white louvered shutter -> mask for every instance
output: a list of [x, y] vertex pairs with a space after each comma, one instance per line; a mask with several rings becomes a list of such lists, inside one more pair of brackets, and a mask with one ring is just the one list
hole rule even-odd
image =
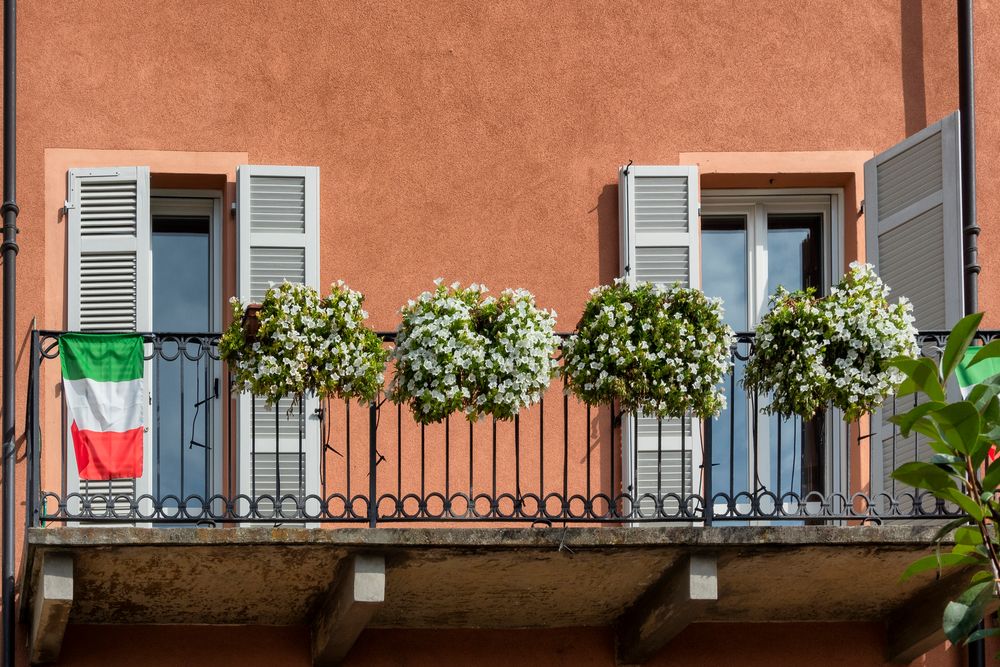
[[[319, 167], [300, 167], [243, 165], [237, 171], [238, 249], [238, 296], [245, 301], [260, 303], [270, 286], [285, 281], [303, 283], [319, 289]], [[283, 398], [276, 407], [268, 408], [263, 400], [241, 395], [239, 403], [240, 492], [250, 497], [271, 496], [277, 498], [289, 495], [296, 497], [319, 493], [319, 422], [316, 411], [319, 406], [317, 399], [310, 397], [289, 414], [292, 397]], [[286, 500], [282, 505], [286, 518], [294, 512], [294, 503]], [[263, 501], [258, 508], [265, 516], [274, 506]], [[315, 512], [314, 502], [308, 510]]]
[[[643, 281], [664, 284], [700, 287], [700, 272], [698, 174], [696, 166], [632, 166], [620, 168], [619, 179], [621, 241], [621, 272], [630, 282]], [[626, 472], [624, 483], [627, 492], [661, 497], [669, 493], [684, 495], [701, 492], [701, 429], [698, 420], [683, 419], [683, 435], [680, 420], [664, 420], [661, 427], [656, 419], [639, 416], [637, 441], [632, 418], [623, 419], [623, 468]], [[638, 503], [642, 516], [652, 516], [655, 504], [648, 499]], [[664, 510], [670, 515], [676, 510], [677, 502], [667, 502]]]
[[[891, 298], [905, 296], [913, 303], [917, 329], [922, 331], [950, 329], [963, 315], [962, 249], [959, 116], [957, 111], [865, 163], [865, 208], [867, 257], [892, 291]], [[881, 445], [881, 480], [885, 492], [898, 495], [913, 492], [890, 478], [892, 470], [908, 460], [928, 460], [933, 453], [922, 436], [904, 439], [888, 420], [896, 412], [904, 412], [914, 407], [914, 396], [896, 400], [890, 399], [871, 420], [878, 432], [876, 443]]]
[[[151, 265], [149, 187], [149, 169], [145, 167], [114, 168], [73, 169], [68, 172], [67, 223], [67, 329], [73, 331], [149, 331], [151, 327]], [[77, 478], [75, 456], [71, 440], [67, 436], [68, 490], [102, 497], [94, 501], [92, 508], [96, 515], [105, 511], [106, 503], [100, 501], [110, 494], [117, 498], [116, 509], [123, 513], [129, 508], [126, 498], [149, 493], [151, 477], [151, 443], [148, 432], [144, 439], [144, 474], [142, 478], [105, 481], [84, 481]]]

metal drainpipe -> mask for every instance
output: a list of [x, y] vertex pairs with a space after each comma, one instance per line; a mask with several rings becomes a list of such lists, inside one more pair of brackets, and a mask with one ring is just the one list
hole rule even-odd
[[0, 209], [3, 219], [3, 241], [0, 248], [3, 264], [3, 309], [2, 394], [3, 461], [2, 574], [3, 665], [7, 667], [14, 664], [15, 650], [14, 575], [15, 493], [15, 413], [16, 363], [15, 359], [16, 299], [16, 256], [18, 252], [16, 220], [19, 211], [16, 202], [16, 153], [15, 149], [16, 69], [16, 0], [4, 0], [3, 157], [3, 203]]
[[[957, 0], [959, 73], [962, 225], [964, 256], [964, 308], [966, 315], [978, 312], [978, 277], [980, 270], [978, 263], [978, 236], [980, 232], [976, 215], [975, 129], [974, 78], [973, 22], [972, 0]], [[983, 639], [968, 644], [968, 667], [985, 667], [985, 647]], [[985, 627], [981, 621], [979, 628]]]
[[975, 118], [973, 36], [973, 17], [972, 0], [958, 0], [958, 35], [959, 69], [961, 167], [961, 188], [965, 273], [964, 277], [965, 313], [970, 314], [978, 311], [978, 277], [980, 270], [978, 263], [978, 237], [980, 229], [977, 223], [976, 210]]
[[18, 252], [16, 220], [19, 211], [16, 201], [16, 113], [16, 0], [4, 0], [3, 149], [3, 203], [0, 209], [3, 219], [3, 241], [0, 248], [3, 264], [3, 328], [2, 375], [3, 486], [2, 539], [2, 591], [3, 667], [13, 666], [15, 654], [14, 574], [15, 526], [15, 399], [16, 377], [15, 341], [16, 319], [16, 256]]

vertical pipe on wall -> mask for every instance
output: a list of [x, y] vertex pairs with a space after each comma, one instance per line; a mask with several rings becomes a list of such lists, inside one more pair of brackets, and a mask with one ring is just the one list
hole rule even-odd
[[973, 19], [972, 0], [958, 0], [958, 33], [961, 167], [962, 228], [964, 253], [964, 285], [965, 313], [970, 314], [978, 311], [978, 277], [980, 270], [978, 262], [978, 237], [980, 229], [977, 223], [976, 208], [975, 118], [973, 43]]
[[3, 203], [0, 209], [3, 219], [3, 241], [0, 249], [3, 265], [2, 429], [3, 433], [2, 592], [3, 650], [3, 665], [7, 667], [14, 664], [14, 631], [15, 627], [14, 604], [14, 538], [15, 400], [16, 255], [18, 251], [16, 220], [19, 211], [16, 202], [15, 108], [16, 104], [16, 0], [4, 0], [3, 160]]
[[[959, 80], [960, 132], [962, 222], [962, 233], [964, 253], [964, 313], [970, 314], [978, 311], [978, 276], [980, 269], [978, 262], [978, 236], [980, 232], [976, 216], [975, 123], [973, 25], [973, 15], [972, 0], [957, 0], [957, 11]], [[983, 667], [985, 663], [985, 648], [983, 640], [968, 643], [968, 667]], [[983, 628], [984, 624], [980, 623], [979, 628]]]

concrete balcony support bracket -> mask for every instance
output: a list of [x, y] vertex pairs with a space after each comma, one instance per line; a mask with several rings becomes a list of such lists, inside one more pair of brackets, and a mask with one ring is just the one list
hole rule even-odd
[[671, 568], [628, 609], [618, 621], [616, 632], [616, 647], [618, 663], [623, 665], [640, 664], [650, 658], [691, 623], [701, 619], [718, 602], [718, 561], [715, 555], [693, 553], [684, 557]]
[[888, 617], [886, 624], [887, 638], [886, 645], [887, 659], [891, 662], [899, 664], [908, 664], [933, 648], [943, 643], [946, 639], [942, 627], [942, 618], [944, 610], [949, 601], [956, 599], [970, 585], [968, 571], [946, 576], [934, 585], [924, 589], [911, 600], [901, 606]]
[[34, 576], [29, 643], [30, 647], [30, 663], [35, 664], [53, 662], [58, 658], [74, 599], [74, 567], [73, 556], [68, 553], [53, 552], [44, 554]]
[[312, 622], [311, 643], [313, 664], [318, 667], [330, 667], [341, 663], [378, 608], [385, 601], [385, 559], [383, 555], [357, 554], [348, 558], [342, 566], [341, 573]]

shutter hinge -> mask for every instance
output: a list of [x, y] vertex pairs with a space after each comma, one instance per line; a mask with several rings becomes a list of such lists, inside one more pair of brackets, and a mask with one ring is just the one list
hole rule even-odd
[[862, 199], [860, 206], [860, 207], [858, 214], [862, 216], [865, 212], [865, 201], [866, 200]]
[[231, 205], [231, 211], [230, 209], [231, 217], [235, 218], [237, 214], [237, 202], [233, 201]]

